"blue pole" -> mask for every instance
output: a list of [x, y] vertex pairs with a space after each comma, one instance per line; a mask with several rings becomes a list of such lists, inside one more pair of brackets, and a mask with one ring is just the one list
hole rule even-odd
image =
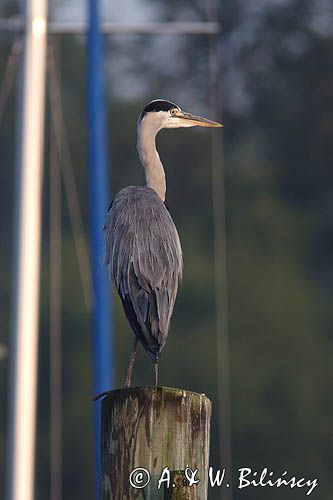
[[[104, 224], [107, 209], [110, 201], [109, 194], [109, 189], [105, 110], [106, 106], [104, 97], [103, 78], [102, 37], [99, 28], [99, 0], [88, 0], [89, 8], [88, 55], [88, 118], [89, 170], [90, 216], [91, 261], [93, 292], [92, 320], [93, 332], [92, 340], [93, 352], [93, 387], [95, 395], [114, 387], [112, 338], [111, 323], [111, 309], [110, 286], [106, 270], [101, 268], [101, 261], [104, 250], [104, 244], [102, 228]], [[100, 402], [96, 402], [94, 411], [95, 431], [95, 490], [96, 500], [99, 498], [100, 471], [101, 456], [100, 451]]]

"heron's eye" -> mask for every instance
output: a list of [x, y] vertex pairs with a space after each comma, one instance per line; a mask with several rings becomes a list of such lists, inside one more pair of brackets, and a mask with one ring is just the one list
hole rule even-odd
[[173, 109], [170, 110], [170, 114], [173, 115], [175, 115], [177, 111], [174, 107]]

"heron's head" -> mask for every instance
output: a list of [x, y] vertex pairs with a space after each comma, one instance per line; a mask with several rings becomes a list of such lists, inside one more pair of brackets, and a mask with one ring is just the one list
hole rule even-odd
[[220, 127], [224, 126], [220, 124], [202, 117], [193, 115], [184, 111], [174, 103], [160, 99], [150, 102], [144, 109], [139, 118], [138, 124], [139, 128], [144, 127], [156, 133], [163, 128], [177, 128], [198, 126], [203, 127]]

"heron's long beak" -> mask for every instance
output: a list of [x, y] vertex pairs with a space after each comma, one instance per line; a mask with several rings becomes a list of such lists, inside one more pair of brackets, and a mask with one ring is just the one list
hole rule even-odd
[[217, 122], [198, 116], [192, 115], [192, 114], [181, 111], [178, 115], [177, 117], [182, 121], [187, 122], [185, 123], [190, 123], [194, 126], [209, 127], [223, 127], [223, 125]]

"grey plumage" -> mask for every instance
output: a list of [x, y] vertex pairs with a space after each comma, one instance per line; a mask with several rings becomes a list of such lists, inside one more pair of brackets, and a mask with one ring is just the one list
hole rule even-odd
[[126, 315], [135, 334], [154, 361], [158, 362], [159, 357], [167, 338], [179, 282], [182, 271], [182, 251], [177, 231], [172, 219], [164, 203], [154, 190], [149, 187], [136, 187], [132, 186], [122, 189], [116, 196], [108, 212], [105, 229], [106, 259], [110, 275], [114, 281], [122, 301]]
[[108, 211], [105, 227], [105, 260], [118, 291], [128, 320], [135, 334], [133, 348], [128, 367], [125, 386], [130, 386], [138, 339], [155, 363], [155, 386], [158, 380], [158, 361], [167, 338], [179, 282], [182, 272], [182, 252], [177, 230], [165, 205], [166, 181], [164, 169], [156, 148], [155, 137], [161, 129], [199, 126], [206, 127], [220, 127], [221, 125], [210, 120], [184, 112], [174, 103], [158, 99], [148, 104], [139, 116], [137, 131], [138, 135], [137, 147], [140, 159], [145, 172], [146, 187], [128, 187], [121, 190], [116, 196]]

